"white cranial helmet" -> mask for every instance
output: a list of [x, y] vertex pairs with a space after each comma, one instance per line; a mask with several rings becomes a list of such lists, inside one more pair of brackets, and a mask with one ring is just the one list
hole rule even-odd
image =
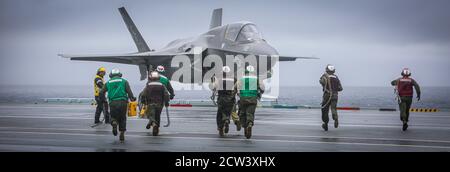
[[120, 73], [120, 70], [116, 68], [114, 68], [113, 70], [112, 68], [111, 74], [116, 75]]
[[229, 73], [231, 70], [229, 66], [224, 66], [222, 69], [223, 72], [225, 73]]
[[165, 70], [164, 66], [160, 65], [158, 67], [157, 65], [156, 71], [161, 73], [162, 72], [166, 71]]
[[252, 66], [250, 65], [246, 67], [246, 71], [249, 72], [254, 72], [255, 70], [256, 69]]
[[404, 68], [402, 71], [401, 75], [406, 76], [410, 76], [411, 74], [411, 70], [410, 72], [409, 68]]
[[158, 72], [157, 72], [154, 71], [150, 73], [149, 76], [150, 79], [156, 79], [160, 77]]
[[332, 65], [328, 64], [326, 68], [326, 71], [329, 72], [335, 72], [335, 67]]

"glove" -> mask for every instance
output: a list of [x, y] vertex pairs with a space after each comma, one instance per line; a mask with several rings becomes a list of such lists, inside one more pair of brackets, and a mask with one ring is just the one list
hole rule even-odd
[[417, 96], [417, 101], [420, 101], [420, 96]]
[[169, 105], [169, 102], [166, 102], [165, 105], [165, 107], [169, 107], [170, 103]]
[[170, 95], [170, 100], [172, 100], [173, 99], [175, 95]]

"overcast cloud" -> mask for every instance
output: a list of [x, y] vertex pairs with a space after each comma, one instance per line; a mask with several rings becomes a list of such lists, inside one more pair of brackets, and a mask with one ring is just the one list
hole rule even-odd
[[393, 0], [288, 1], [236, 1], [185, 1], [167, 1], [81, 0], [77, 1], [65, 0], [0, 0], [0, 85], [91, 85], [93, 76], [98, 66], [104, 66], [109, 70], [115, 67], [120, 68], [131, 84], [144, 84], [140, 80], [137, 66], [115, 64], [109, 63], [72, 61], [58, 57], [57, 53], [80, 54], [131, 53], [137, 50], [121, 18], [117, 8], [125, 6], [147, 42], [152, 49], [160, 49], [174, 39], [195, 36], [207, 31], [212, 10], [220, 7], [224, 9], [223, 24], [244, 20], [251, 21], [257, 24], [266, 40], [278, 50], [281, 55], [298, 56], [315, 56], [321, 59], [281, 63], [281, 81], [283, 85], [316, 86], [326, 64], [330, 63], [336, 65], [337, 73], [345, 86], [387, 86], [391, 80], [399, 76], [402, 67], [410, 67], [414, 76], [423, 86], [450, 86], [450, 67], [450, 0]]

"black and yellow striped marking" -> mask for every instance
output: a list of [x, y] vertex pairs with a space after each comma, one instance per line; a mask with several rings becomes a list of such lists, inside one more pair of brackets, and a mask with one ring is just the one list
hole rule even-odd
[[410, 112], [439, 112], [439, 110], [435, 108], [412, 108], [411, 107]]

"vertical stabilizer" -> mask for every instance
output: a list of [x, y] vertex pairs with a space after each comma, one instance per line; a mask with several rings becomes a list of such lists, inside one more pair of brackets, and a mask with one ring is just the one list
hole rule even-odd
[[146, 52], [151, 51], [140, 33], [132, 20], [124, 7], [120, 7], [122, 8], [119, 8], [119, 12], [120, 12], [125, 23], [136, 45], [139, 52]]
[[222, 25], [222, 8], [218, 8], [220, 9], [215, 9], [212, 14], [212, 16], [210, 24], [210, 29], [217, 27]]

